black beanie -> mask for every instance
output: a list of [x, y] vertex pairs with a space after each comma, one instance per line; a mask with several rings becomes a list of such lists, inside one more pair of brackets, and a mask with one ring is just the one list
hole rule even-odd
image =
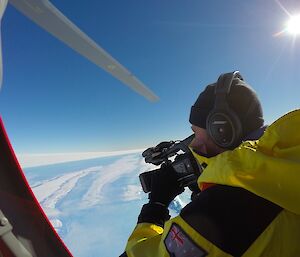
[[[237, 78], [235, 78], [232, 83], [230, 91], [227, 97], [227, 102], [229, 106], [236, 114], [241, 121], [242, 129], [242, 134], [243, 138], [253, 131], [263, 126], [264, 122], [262, 108], [259, 100], [256, 94], [253, 89], [248, 86], [245, 82]], [[215, 103], [215, 91], [216, 83], [208, 85], [205, 89], [199, 96], [196, 101], [192, 109], [190, 116], [190, 123], [200, 127], [206, 129], [206, 120], [210, 112], [214, 109]]]

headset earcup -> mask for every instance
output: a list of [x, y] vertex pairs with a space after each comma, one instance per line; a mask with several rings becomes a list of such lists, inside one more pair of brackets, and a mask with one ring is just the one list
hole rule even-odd
[[229, 110], [226, 111], [222, 110], [214, 110], [208, 115], [206, 123], [206, 128], [209, 134], [215, 143], [222, 148], [231, 149], [237, 146], [241, 142], [242, 134], [242, 128], [241, 123], [239, 119], [235, 113]]

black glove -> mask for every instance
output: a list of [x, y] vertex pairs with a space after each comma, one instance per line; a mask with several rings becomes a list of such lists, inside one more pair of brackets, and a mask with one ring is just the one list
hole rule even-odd
[[177, 175], [174, 169], [171, 165], [162, 165], [162, 167], [154, 172], [151, 179], [151, 193], [149, 193], [149, 203], [144, 205], [138, 218], [138, 223], [142, 223], [146, 222], [155, 224], [164, 227], [165, 222], [170, 219], [168, 207], [171, 201], [178, 195], [184, 191], [184, 188], [180, 187], [177, 179]]
[[178, 177], [174, 169], [171, 165], [162, 165], [162, 167], [158, 171], [153, 174], [151, 184], [151, 191], [149, 195], [150, 204], [151, 203], [159, 203], [167, 207], [168, 207], [171, 202], [177, 195], [181, 194], [184, 190], [184, 188], [180, 187], [178, 181]]

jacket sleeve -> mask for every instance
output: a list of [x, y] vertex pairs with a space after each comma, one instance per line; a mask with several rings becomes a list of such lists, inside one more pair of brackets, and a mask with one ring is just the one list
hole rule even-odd
[[148, 203], [143, 206], [138, 219], [138, 223], [128, 240], [126, 248], [126, 252], [130, 257], [149, 256], [158, 256], [152, 254], [157, 253], [158, 247], [164, 230], [163, 228], [166, 221], [170, 219], [169, 211], [167, 207], [156, 203]]
[[216, 257], [226, 257], [233, 256], [224, 252], [217, 247], [200, 234], [181, 217], [181, 215], [175, 217], [169, 220], [165, 220], [163, 224], [158, 221], [164, 220], [167, 216], [163, 209], [146, 203], [143, 207], [136, 226], [128, 240], [126, 248], [126, 253], [128, 257], [167, 257], [171, 256], [180, 257], [196, 256], [201, 257], [207, 256]]
[[141, 223], [137, 225], [129, 238], [126, 248], [126, 253], [128, 257], [168, 257], [172, 256], [179, 257], [187, 257], [192, 256], [203, 257], [207, 256], [214, 257], [231, 257], [233, 256], [223, 251], [198, 233], [183, 220], [180, 215], [174, 218], [165, 223], [165, 229], [154, 224], [148, 223]]
[[[126, 248], [126, 253], [128, 257], [167, 257], [171, 256], [178, 257], [198, 256], [224, 257], [232, 256], [217, 246], [211, 235], [221, 236], [220, 231], [216, 225], [218, 220], [215, 216], [224, 217], [224, 213], [219, 211], [223, 210], [216, 207], [221, 205], [221, 203], [216, 205], [218, 199], [223, 201], [225, 199], [220, 199], [220, 193], [224, 194], [223, 190], [219, 191], [217, 186], [203, 192], [184, 208], [182, 210], [180, 215], [170, 219], [168, 208], [156, 203], [149, 203], [144, 205], [138, 218], [138, 223], [128, 240]], [[214, 198], [214, 192], [218, 195]], [[210, 232], [207, 235], [206, 231]]]
[[129, 257], [142, 257], [159, 256], [158, 253], [159, 245], [161, 240], [161, 236], [163, 233], [163, 228], [154, 224], [148, 223], [139, 223], [135, 228], [128, 240], [126, 248], [126, 252], [128, 256]]

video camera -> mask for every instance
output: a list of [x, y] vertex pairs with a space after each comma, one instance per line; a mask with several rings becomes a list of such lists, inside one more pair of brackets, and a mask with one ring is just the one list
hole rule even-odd
[[[202, 173], [203, 167], [197, 163], [189, 147], [188, 147], [194, 137], [194, 134], [181, 141], [168, 141], [159, 143], [157, 146], [146, 149], [142, 154], [145, 159], [145, 163], [151, 163], [155, 165], [171, 165], [174, 169], [177, 175], [179, 184], [181, 188], [187, 187], [191, 187], [195, 185], [200, 174]], [[143, 190], [146, 193], [151, 192], [151, 183], [152, 177], [155, 173], [160, 171], [160, 169], [157, 169], [146, 172], [140, 174], [139, 177]], [[173, 161], [169, 159], [173, 157]]]

